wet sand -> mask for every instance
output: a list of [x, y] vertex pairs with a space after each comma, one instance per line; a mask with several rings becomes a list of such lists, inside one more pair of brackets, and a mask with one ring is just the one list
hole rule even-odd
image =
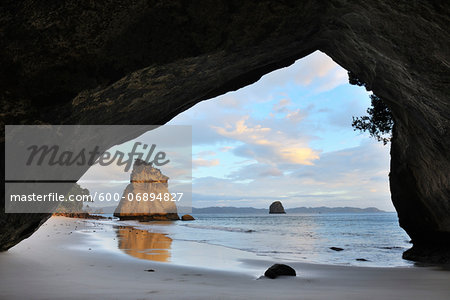
[[53, 217], [33, 235], [8, 251], [0, 254], [0, 299], [229, 299], [448, 299], [450, 295], [450, 272], [435, 268], [376, 268], [323, 265], [299, 263], [289, 263], [297, 272], [297, 276], [274, 279], [259, 278], [270, 265], [281, 261], [271, 261], [246, 252], [223, 247], [184, 241], [173, 241], [168, 236], [125, 227], [114, 228], [106, 221], [87, 220]]

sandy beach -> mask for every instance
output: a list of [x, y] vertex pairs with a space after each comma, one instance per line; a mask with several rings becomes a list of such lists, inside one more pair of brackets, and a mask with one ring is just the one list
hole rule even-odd
[[[414, 267], [382, 268], [354, 267], [297, 263], [288, 262], [297, 272], [297, 277], [282, 277], [274, 280], [260, 277], [269, 266], [280, 261], [266, 260], [243, 251], [192, 242], [176, 242], [177, 246], [173, 246], [169, 237], [154, 235], [124, 227], [117, 229], [106, 221], [100, 221], [52, 217], [33, 235], [8, 251], [0, 254], [0, 299], [217, 299], [447, 299], [450, 295], [450, 272], [437, 268]], [[157, 249], [157, 253], [149, 254], [138, 249], [148, 247], [149, 242]], [[176, 258], [186, 256], [185, 262]], [[145, 255], [154, 255], [151, 260]]]

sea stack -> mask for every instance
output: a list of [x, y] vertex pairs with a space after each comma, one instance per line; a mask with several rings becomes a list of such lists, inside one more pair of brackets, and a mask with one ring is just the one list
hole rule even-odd
[[136, 158], [130, 177], [130, 182], [124, 191], [122, 198], [118, 206], [115, 210], [114, 215], [122, 220], [128, 220], [132, 219], [142, 221], [155, 221], [178, 220], [177, 208], [174, 201], [170, 201], [171, 197], [168, 188], [168, 183], [169, 177], [165, 176], [159, 169], [152, 167], [152, 164]]
[[270, 206], [269, 210], [269, 214], [284, 214], [286, 213], [282, 204], [280, 201], [274, 201]]

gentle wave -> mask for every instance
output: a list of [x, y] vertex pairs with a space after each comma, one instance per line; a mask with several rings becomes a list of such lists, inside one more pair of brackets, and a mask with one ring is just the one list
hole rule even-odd
[[229, 227], [215, 226], [201, 225], [187, 224], [183, 224], [185, 225], [180, 225], [182, 226], [192, 228], [200, 229], [215, 230], [232, 232], [251, 233], [256, 232], [256, 230], [240, 228]]

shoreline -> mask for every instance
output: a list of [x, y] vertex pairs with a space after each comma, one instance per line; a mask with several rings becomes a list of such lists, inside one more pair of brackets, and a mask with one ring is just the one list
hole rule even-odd
[[[233, 253], [221, 246], [203, 245], [194, 246], [194, 242], [186, 242], [177, 250], [172, 247], [172, 251], [186, 251], [185, 256], [196, 255], [198, 259], [189, 264], [181, 265], [172, 261], [168, 263], [139, 258], [119, 249], [116, 231], [111, 225], [94, 220], [73, 219], [62, 217], [52, 217], [33, 235], [8, 251], [0, 254], [0, 299], [57, 299], [63, 296], [67, 299], [212, 299], [257, 299], [272, 298], [297, 299], [301, 298], [314, 299], [352, 299], [371, 298], [394, 299], [404, 298], [413, 299], [446, 299], [450, 293], [450, 272], [433, 267], [397, 267], [391, 268], [327, 265], [292, 262], [287, 263], [297, 271], [297, 277], [284, 277], [277, 279], [259, 278], [267, 268], [278, 261], [252, 256], [241, 257], [235, 266], [229, 265], [240, 253]], [[127, 228], [130, 232], [139, 237], [143, 234]], [[212, 262], [220, 257], [223, 261], [222, 265]]]
[[[219, 215], [219, 219], [210, 214], [203, 215], [199, 214], [196, 222], [157, 222], [113, 221], [118, 224], [125, 224], [140, 229], [168, 234], [174, 241], [191, 241], [207, 245], [215, 245], [246, 252], [267, 260], [333, 265], [376, 267], [414, 267], [415, 262], [402, 259], [402, 253], [411, 247], [404, 232], [395, 223], [395, 229], [385, 229], [384, 233], [389, 238], [379, 238], [383, 235], [382, 231], [376, 236], [372, 234], [373, 240], [367, 242], [360, 237], [364, 235], [359, 229], [355, 231], [352, 225], [346, 224], [349, 231], [339, 229], [335, 231], [336, 235], [332, 235], [323, 227], [321, 231], [311, 233], [306, 229], [295, 237], [290, 230], [283, 229], [302, 225], [284, 221], [293, 217], [297, 220], [296, 215], [284, 216], [279, 220], [285, 222], [277, 233], [269, 226], [261, 226], [261, 222], [256, 220], [261, 217], [265, 217], [264, 221], [270, 221], [273, 216], [269, 215]], [[232, 219], [239, 218], [235, 223], [221, 222], [223, 217]], [[307, 226], [312, 226], [322, 220], [309, 220]], [[239, 222], [241, 217], [251, 220], [250, 222]], [[325, 222], [337, 222], [327, 216]], [[344, 214], [328, 215], [342, 217]], [[339, 248], [346, 251], [335, 251]], [[343, 238], [336, 238], [336, 236], [343, 236]], [[363, 218], [362, 214], [356, 215]], [[317, 214], [311, 216], [317, 218]], [[306, 217], [301, 214], [297, 216]], [[311, 218], [308, 214], [306, 218]], [[329, 228], [334, 232], [334, 228]]]

